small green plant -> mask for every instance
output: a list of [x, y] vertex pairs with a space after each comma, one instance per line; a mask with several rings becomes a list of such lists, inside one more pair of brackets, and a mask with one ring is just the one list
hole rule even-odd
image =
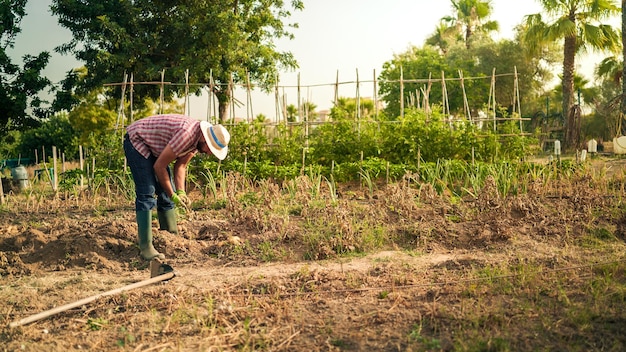
[[424, 350], [429, 351], [437, 351], [442, 349], [441, 342], [439, 339], [433, 338], [424, 337], [422, 334], [422, 326], [415, 324], [413, 328], [409, 334], [409, 338], [414, 341], [418, 342], [419, 344], [423, 345]]
[[325, 178], [325, 180], [329, 190], [329, 194], [331, 202], [334, 203], [336, 202], [338, 197], [337, 190], [337, 186], [334, 179], [334, 177], [332, 174], [328, 177], [330, 178]]
[[121, 336], [118, 339], [116, 343], [118, 347], [123, 347], [127, 346], [127, 345], [135, 342], [135, 336], [130, 333], [126, 327], [123, 326], [119, 328], [119, 332]]
[[253, 206], [259, 203], [260, 199], [258, 198], [258, 194], [255, 192], [246, 192], [248, 193], [244, 193], [239, 199], [239, 202], [245, 207]]
[[344, 340], [342, 339], [332, 339], [330, 342], [331, 345], [337, 347], [341, 349], [348, 349], [350, 346], [350, 344]]
[[87, 321], [87, 328], [92, 331], [96, 331], [100, 330], [108, 325], [108, 321], [102, 318], [89, 318]]
[[199, 173], [202, 175], [206, 182], [205, 187], [201, 188], [203, 192], [203, 196], [206, 198], [208, 195], [210, 190], [210, 194], [215, 198], [218, 198], [217, 184], [216, 180], [212, 173], [208, 170], [205, 172], [203, 171]]
[[372, 198], [374, 193], [374, 183], [371, 176], [369, 171], [361, 169], [361, 171], [359, 171], [359, 175], [361, 178], [362, 182], [366, 184], [367, 185], [368, 193], [369, 197]]
[[227, 206], [227, 200], [225, 199], [218, 199], [213, 201], [208, 204], [209, 209], [216, 210], [225, 209]]
[[276, 255], [274, 249], [274, 245], [272, 242], [268, 241], [264, 241], [259, 244], [258, 248], [262, 260], [268, 262], [272, 261], [276, 259]]

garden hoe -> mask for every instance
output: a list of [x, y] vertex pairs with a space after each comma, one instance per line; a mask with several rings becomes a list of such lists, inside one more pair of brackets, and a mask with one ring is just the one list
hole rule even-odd
[[156, 283], [171, 280], [176, 274], [173, 268], [169, 265], [160, 261], [159, 259], [153, 259], [150, 263], [150, 267], [151, 277], [148, 279], [108, 291], [71, 303], [42, 312], [17, 321], [12, 322], [8, 325], [12, 328], [28, 324], [74, 308], [80, 307], [103, 297], [111, 296], [134, 289], [150, 285]]

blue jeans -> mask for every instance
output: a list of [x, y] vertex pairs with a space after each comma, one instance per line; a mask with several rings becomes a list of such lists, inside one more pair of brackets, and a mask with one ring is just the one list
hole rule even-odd
[[[132, 174], [135, 185], [136, 198], [135, 201], [135, 211], [151, 211], [156, 205], [158, 211], [166, 211], [174, 208], [175, 204], [167, 195], [157, 180], [153, 166], [157, 159], [152, 154], [147, 160], [134, 148], [127, 135], [125, 135], [123, 146], [126, 158]], [[168, 165], [167, 170], [169, 175], [171, 175], [170, 169]]]

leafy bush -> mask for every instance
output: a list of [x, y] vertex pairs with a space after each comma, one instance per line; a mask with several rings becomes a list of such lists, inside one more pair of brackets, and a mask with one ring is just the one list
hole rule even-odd
[[42, 123], [40, 127], [23, 132], [19, 148], [19, 153], [24, 157], [35, 159], [35, 149], [41, 159], [42, 155], [42, 147], [47, 157], [52, 155], [52, 147], [56, 146], [58, 150], [65, 154], [66, 159], [73, 159], [78, 157], [78, 137], [66, 114], [59, 114], [51, 117]]

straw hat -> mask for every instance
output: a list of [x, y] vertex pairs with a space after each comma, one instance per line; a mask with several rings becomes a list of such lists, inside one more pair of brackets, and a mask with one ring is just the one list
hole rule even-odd
[[214, 125], [206, 121], [200, 121], [200, 127], [205, 140], [207, 143], [213, 155], [214, 155], [220, 160], [224, 160], [228, 152], [228, 144], [230, 140], [230, 135], [226, 128], [220, 124]]

